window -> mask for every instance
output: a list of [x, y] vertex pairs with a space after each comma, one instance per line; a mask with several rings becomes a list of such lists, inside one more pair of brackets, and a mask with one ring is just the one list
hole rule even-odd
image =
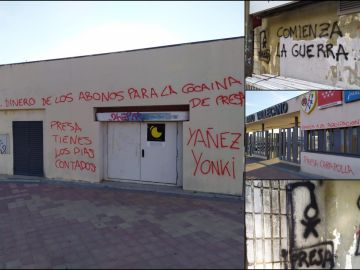
[[309, 147], [308, 147], [310, 151], [318, 151], [319, 149], [319, 140], [318, 131], [316, 130], [311, 130], [308, 134], [308, 139]]
[[346, 130], [343, 128], [341, 128], [340, 131], [340, 152], [342, 153], [346, 153]]
[[304, 151], [316, 152], [320, 152], [336, 154], [355, 155], [360, 157], [360, 127], [350, 127], [348, 128], [331, 129], [321, 130], [314, 130], [306, 131], [305, 134], [306, 135], [305, 139], [307, 143], [307, 149]]
[[316, 131], [318, 130], [314, 131], [314, 135], [313, 137], [314, 139], [313, 138], [314, 142], [314, 151], [318, 151], [319, 149], [319, 140], [318, 131]]
[[351, 145], [351, 153], [353, 154], [360, 154], [358, 153], [357, 153], [358, 147], [358, 139], [359, 135], [358, 133], [359, 129], [357, 128], [352, 128], [351, 141], [352, 142]]
[[325, 133], [325, 147], [326, 145], [325, 150], [326, 152], [330, 152], [332, 151], [334, 146], [333, 143], [333, 130], [326, 130]]

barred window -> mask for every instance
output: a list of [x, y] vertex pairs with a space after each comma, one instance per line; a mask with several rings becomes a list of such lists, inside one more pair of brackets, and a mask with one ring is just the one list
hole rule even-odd
[[360, 157], [360, 127], [348, 127], [346, 128], [332, 129], [318, 130], [314, 130], [306, 131], [306, 141], [307, 147], [306, 151], [323, 153], [336, 154], [351, 155], [351, 156], [355, 155]]

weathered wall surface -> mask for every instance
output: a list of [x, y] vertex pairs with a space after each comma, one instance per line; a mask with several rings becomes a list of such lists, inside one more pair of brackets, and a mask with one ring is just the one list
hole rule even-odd
[[254, 72], [258, 74], [267, 73], [301, 79], [309, 81], [331, 85], [344, 88], [359, 88], [360, 84], [360, 13], [338, 16], [338, 1], [324, 1], [263, 18], [261, 26], [255, 29], [255, 40], [254, 52], [256, 56], [254, 66]]
[[336, 268], [341, 269], [360, 269], [360, 181], [330, 181], [326, 183], [324, 192], [325, 194], [325, 198], [327, 222], [327, 238], [334, 242], [335, 253], [337, 257], [336, 262]]
[[[19, 118], [24, 121], [39, 118], [33, 109], [41, 109], [44, 122], [44, 146], [45, 176], [49, 178], [57, 178], [98, 181], [103, 178], [104, 165], [103, 124], [95, 121], [94, 107], [110, 107], [190, 104], [190, 121], [183, 123], [183, 189], [232, 194], [242, 194], [243, 156], [244, 97], [243, 90], [243, 38], [238, 38], [193, 44], [85, 57], [0, 66], [0, 131], [8, 133], [12, 141], [11, 122], [13, 118], [7, 116], [11, 110], [23, 112]], [[0, 155], [0, 173], [12, 174], [12, 151], [7, 155]], [[77, 165], [79, 161], [86, 166]]]

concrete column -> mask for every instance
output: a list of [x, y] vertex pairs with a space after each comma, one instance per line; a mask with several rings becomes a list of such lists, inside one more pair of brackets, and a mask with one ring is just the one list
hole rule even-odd
[[274, 137], [274, 132], [272, 128], [271, 132], [271, 136], [270, 147], [270, 158], [273, 158], [275, 149], [275, 144], [274, 146], [275, 142]]
[[298, 161], [298, 117], [295, 117], [295, 125], [293, 129], [292, 143], [293, 157], [293, 162], [297, 163]]
[[266, 159], [269, 159], [270, 157], [270, 148], [269, 150], [270, 146], [269, 140], [270, 138], [269, 131], [265, 131], [265, 153]]
[[292, 143], [291, 128], [288, 128], [287, 131], [287, 161], [291, 162], [291, 147]]
[[304, 132], [303, 142], [304, 146], [304, 151], [308, 151], [308, 132], [306, 129]]
[[263, 148], [262, 148], [263, 150], [261, 154], [264, 156], [266, 156], [266, 148], [265, 137], [266, 139], [265, 134], [265, 125], [263, 122], [261, 125], [261, 144]]
[[283, 160], [287, 160], [286, 155], [286, 129], [283, 129], [282, 132], [283, 136], [282, 140], [283, 138], [282, 144], [283, 142], [283, 150], [282, 157], [283, 155]]

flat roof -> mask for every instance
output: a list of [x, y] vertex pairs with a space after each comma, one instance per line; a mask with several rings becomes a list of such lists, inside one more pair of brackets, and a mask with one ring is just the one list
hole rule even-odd
[[151, 47], [136, 49], [120, 51], [104, 53], [93, 54], [69, 57], [56, 58], [50, 59], [40, 60], [21, 62], [4, 64], [0, 64], [0, 68], [6, 66], [17, 65], [35, 63], [42, 62], [55, 61], [71, 59], [83, 58], [87, 57], [98, 56], [123, 53], [141, 51], [157, 49], [172, 47], [189, 45], [206, 43], [222, 41], [240, 39], [244, 39], [244, 36], [236, 36], [238, 37], [233, 37], [218, 39], [200, 41], [183, 43], [166, 45], [161, 46]]
[[307, 81], [303, 80], [294, 78], [275, 75], [269, 74], [260, 74], [262, 75], [253, 74], [252, 77], [246, 77], [245, 82], [245, 89], [248, 90], [341, 90], [343, 89], [338, 87]]

